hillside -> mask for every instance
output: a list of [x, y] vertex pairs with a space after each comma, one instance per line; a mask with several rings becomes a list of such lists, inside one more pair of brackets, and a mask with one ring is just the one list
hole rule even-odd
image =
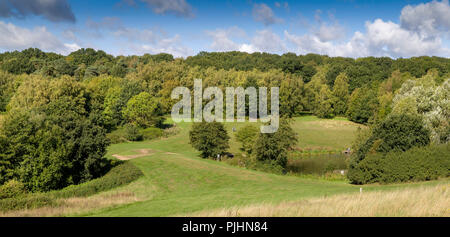
[[[58, 200], [64, 204], [57, 208], [47, 207], [30, 210], [23, 210], [2, 214], [8, 216], [152, 216], [161, 216], [208, 215], [224, 215], [213, 210], [234, 210], [238, 207], [265, 205], [283, 205], [301, 200], [314, 200], [343, 194], [358, 193], [361, 186], [365, 192], [392, 190], [417, 187], [442, 185], [449, 185], [447, 179], [422, 183], [387, 185], [374, 185], [354, 186], [343, 180], [339, 181], [330, 181], [314, 178], [308, 178], [285, 175], [279, 175], [255, 171], [228, 165], [222, 162], [198, 158], [198, 152], [193, 149], [188, 142], [188, 134], [191, 123], [180, 123], [176, 125], [181, 132], [171, 137], [148, 141], [116, 144], [109, 147], [107, 156], [111, 159], [127, 159], [143, 171], [144, 176], [131, 184], [84, 198], [70, 198]], [[312, 117], [301, 117], [294, 120], [293, 126], [298, 132], [303, 131], [300, 135], [299, 147], [314, 146], [323, 146], [328, 143], [328, 139], [333, 139], [342, 134], [343, 139], [334, 139], [338, 142], [332, 147], [341, 149], [347, 146], [353, 137], [353, 132], [358, 125], [344, 120], [325, 120]], [[246, 124], [238, 123], [227, 123], [226, 127], [234, 143], [233, 127], [238, 128]], [[339, 129], [330, 129], [331, 124], [339, 123]], [[238, 152], [237, 143], [231, 146], [231, 150]], [[322, 209], [321, 215], [333, 214]]]
[[[211, 160], [197, 158], [198, 153], [192, 149], [188, 143], [187, 135], [190, 124], [184, 123], [178, 125], [181, 129], [181, 133], [173, 137], [156, 141], [119, 144], [111, 146], [107, 155], [119, 154], [124, 156], [136, 154], [139, 149], [151, 149], [151, 155], [130, 160], [143, 171], [145, 176], [136, 182], [121, 189], [136, 193], [137, 197], [142, 201], [122, 206], [92, 212], [87, 215], [96, 216], [167, 216], [225, 207], [239, 206], [257, 203], [277, 203], [315, 197], [325, 197], [340, 193], [359, 192], [360, 186], [349, 185], [345, 182], [300, 178], [291, 176], [283, 176], [253, 171], [232, 166]], [[412, 184], [410, 185], [387, 185], [383, 186], [369, 185], [363, 187], [365, 191], [394, 189], [400, 187], [419, 186], [423, 184]], [[304, 122], [314, 120], [311, 118], [298, 118], [295, 123], [295, 127], [305, 126]], [[227, 128], [232, 135], [231, 128], [237, 124], [227, 124]], [[321, 126], [310, 126], [311, 130], [320, 130]], [[447, 181], [428, 182], [430, 186]], [[304, 137], [315, 137], [305, 130]], [[327, 120], [317, 120], [318, 124], [331, 122]], [[331, 137], [325, 132], [322, 137]], [[343, 145], [346, 145], [346, 140], [342, 138]]]

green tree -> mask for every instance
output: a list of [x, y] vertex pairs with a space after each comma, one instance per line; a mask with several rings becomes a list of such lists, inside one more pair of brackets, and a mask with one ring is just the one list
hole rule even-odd
[[241, 143], [241, 149], [245, 152], [250, 155], [252, 153], [256, 140], [258, 137], [259, 129], [254, 126], [250, 125], [246, 125], [246, 126], [240, 129], [236, 134], [236, 140]]
[[227, 133], [222, 123], [214, 122], [209, 123], [204, 121], [198, 123], [194, 123], [190, 132], [189, 133], [190, 142], [192, 146], [196, 149], [201, 152], [201, 157], [206, 158], [214, 158], [218, 155], [224, 154], [229, 147], [229, 143], [228, 142], [230, 138]]
[[376, 124], [373, 128], [369, 138], [361, 144], [356, 152], [357, 161], [364, 159], [365, 155], [370, 152], [379, 152], [384, 153], [392, 151], [405, 151], [416, 146], [427, 146], [430, 142], [430, 132], [424, 125], [423, 120], [419, 115], [401, 114], [391, 114], [384, 120], [378, 124]]
[[287, 163], [287, 152], [291, 149], [297, 144], [298, 140], [297, 135], [294, 130], [290, 127], [290, 123], [288, 119], [280, 119], [279, 129], [274, 133], [260, 133], [256, 141], [255, 146], [255, 151], [256, 159], [259, 161], [276, 167], [277, 166], [285, 170]]
[[297, 114], [303, 110], [302, 104], [303, 86], [303, 81], [299, 79], [293, 78], [288, 78], [281, 83], [280, 92], [279, 97], [280, 95], [280, 114], [286, 116], [291, 117]]
[[129, 122], [134, 123], [139, 126], [145, 128], [154, 126], [155, 127], [161, 127], [164, 121], [164, 119], [162, 111], [162, 107], [158, 100], [150, 95], [149, 93], [145, 92], [141, 92], [141, 93], [131, 98], [128, 102], [126, 107], [123, 111], [123, 115]]
[[118, 86], [109, 89], [104, 100], [104, 108], [103, 115], [106, 122], [109, 128], [113, 128], [120, 124], [123, 120], [122, 108], [125, 107], [126, 103], [127, 102], [123, 100], [122, 96], [122, 88]]
[[334, 116], [333, 102], [333, 98], [330, 90], [327, 85], [323, 84], [322, 87], [318, 96], [318, 105], [315, 111], [315, 114], [320, 118], [333, 118]]
[[349, 120], [359, 123], [367, 123], [373, 118], [378, 107], [378, 100], [375, 91], [369, 88], [363, 87], [365, 88], [358, 88], [354, 90], [349, 99], [348, 111], [347, 112]]
[[[382, 169], [382, 160], [376, 159], [366, 160], [369, 154], [379, 153], [384, 155], [390, 152], [403, 152], [415, 147], [420, 147], [427, 146], [430, 142], [430, 132], [424, 125], [422, 118], [416, 115], [402, 114], [391, 114], [384, 120], [375, 126], [370, 132], [363, 134], [363, 136], [358, 136], [358, 139], [366, 139], [366, 141], [354, 143], [357, 145], [356, 152], [353, 156], [350, 162], [348, 176], [352, 183], [360, 184], [365, 182], [368, 180], [377, 180], [381, 171], [376, 171]], [[367, 180], [363, 182], [360, 180]]]
[[320, 67], [317, 72], [312, 78], [310, 82], [305, 85], [305, 90], [304, 99], [303, 106], [304, 104], [304, 109], [313, 112], [316, 110], [319, 104], [319, 98], [320, 92], [322, 88], [322, 85], [324, 85], [325, 76], [329, 68], [325, 67]]
[[342, 74], [339, 74], [334, 83], [333, 91], [332, 93], [334, 98], [333, 105], [334, 111], [336, 115], [345, 115], [347, 111], [347, 106], [349, 97], [348, 90], [349, 90], [348, 79], [347, 75], [344, 73], [340, 73]]
[[0, 71], [0, 111], [6, 111], [6, 107], [17, 88], [19, 83], [19, 77], [6, 72]]
[[[42, 93], [36, 90], [37, 94], [23, 94], [21, 98], [17, 98], [17, 104], [24, 107], [12, 107], [5, 119], [0, 130], [0, 144], [2, 148], [0, 152], [0, 169], [4, 178], [0, 182], [15, 178], [19, 180], [25, 184], [30, 191], [46, 191], [54, 189], [59, 189], [72, 184], [77, 184], [103, 175], [108, 165], [107, 160], [103, 157], [109, 144], [104, 130], [91, 115], [94, 111], [89, 103], [89, 93], [78, 83], [67, 78], [60, 79], [37, 81], [43, 86], [37, 88], [49, 88], [48, 99], [39, 99]], [[30, 103], [32, 98], [37, 98], [40, 103]], [[23, 89], [33, 87], [28, 85]]]

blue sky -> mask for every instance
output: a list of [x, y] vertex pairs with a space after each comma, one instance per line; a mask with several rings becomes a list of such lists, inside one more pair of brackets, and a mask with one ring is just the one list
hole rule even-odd
[[72, 0], [0, 0], [0, 51], [19, 50], [30, 47], [37, 47], [47, 51], [67, 54], [76, 49], [90, 47], [103, 50], [114, 55], [123, 55], [167, 52], [179, 57], [194, 55], [201, 51], [232, 51], [281, 53], [292, 52], [299, 54], [316, 53], [337, 56], [358, 57], [373, 56], [406, 57], [425, 55], [432, 55], [450, 57], [450, 8], [448, 0], [434, 1], [343, 0], [289, 1], [264, 1], [238, 0], [218, 1], [188, 0], [104, 0], [94, 1]]

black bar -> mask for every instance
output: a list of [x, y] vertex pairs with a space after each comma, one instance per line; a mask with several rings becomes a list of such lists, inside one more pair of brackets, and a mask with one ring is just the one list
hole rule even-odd
[[448, 233], [448, 228], [450, 223], [448, 218], [320, 218], [241, 218], [237, 217], [229, 218], [204, 218], [200, 217], [196, 218], [175, 217], [139, 218], [68, 218], [51, 217], [47, 218], [0, 218], [0, 233], [6, 233], [2, 230], [9, 229], [16, 231], [31, 231], [35, 232], [41, 230], [46, 234], [48, 230], [59, 231], [55, 233], [79, 234], [96, 233], [103, 235], [109, 233], [130, 236], [134, 234], [141, 236], [152, 236], [156, 233], [167, 234], [174, 234], [178, 236], [246, 236], [250, 235], [261, 236], [272, 236], [284, 233], [290, 233], [294, 236], [315, 236], [311, 233], [323, 235], [351, 235], [364, 236], [376, 234], [385, 235], [412, 233], [416, 234], [423, 232], [430, 236], [434, 233], [439, 234]]

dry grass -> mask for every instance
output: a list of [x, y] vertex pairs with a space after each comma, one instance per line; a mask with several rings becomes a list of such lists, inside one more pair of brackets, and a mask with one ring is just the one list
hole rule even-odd
[[92, 210], [115, 206], [117, 205], [130, 203], [140, 201], [133, 192], [117, 192], [115, 193], [110, 193], [104, 194], [88, 197], [78, 197], [65, 199], [61, 199], [57, 201], [57, 206], [51, 207], [50, 206], [41, 208], [12, 211], [4, 213], [0, 213], [0, 217], [5, 217], [9, 216], [18, 217], [37, 217], [60, 216], [74, 215], [84, 213]]
[[441, 216], [450, 217], [450, 185], [446, 184], [432, 187], [426, 187], [412, 188], [393, 191], [381, 191], [362, 193], [341, 195], [290, 202], [285, 202], [278, 204], [264, 204], [230, 208], [217, 210], [199, 212], [189, 216], [216, 216], [225, 217], [248, 216], [252, 217], [311, 216], [315, 217], [322, 216], [330, 217], [343, 216], [373, 217], [384, 216], [424, 216], [428, 217]]

